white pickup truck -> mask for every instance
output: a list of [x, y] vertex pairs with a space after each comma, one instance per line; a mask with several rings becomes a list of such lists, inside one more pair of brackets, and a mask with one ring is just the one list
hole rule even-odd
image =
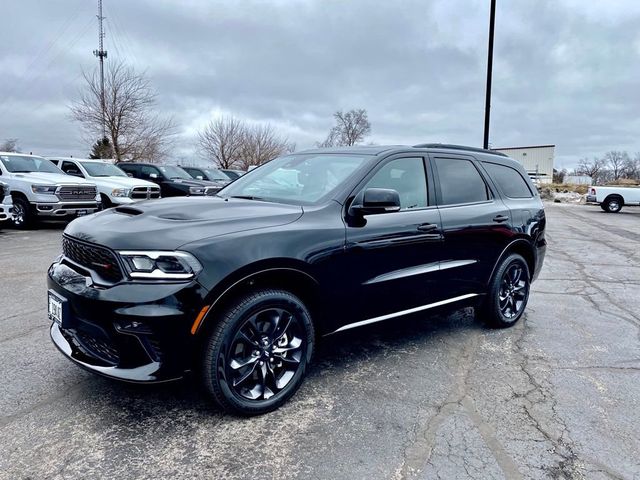
[[96, 185], [100, 194], [103, 208], [108, 208], [121, 205], [126, 205], [137, 201], [160, 198], [160, 188], [157, 184], [144, 180], [130, 177], [122, 170], [114, 164], [101, 160], [96, 160], [60, 157], [46, 157], [66, 174], [85, 179]]
[[96, 212], [100, 209], [100, 197], [94, 184], [83, 179], [73, 178], [65, 174], [48, 160], [42, 157], [17, 153], [8, 153], [0, 152], [0, 180], [8, 185], [13, 204], [13, 215], [12, 220], [15, 226], [21, 228], [27, 228], [35, 223], [37, 217], [58, 218], [73, 217]]
[[640, 187], [603, 186], [590, 186], [587, 193], [586, 200], [589, 203], [598, 203], [604, 212], [615, 213], [619, 213], [624, 205], [640, 205]]

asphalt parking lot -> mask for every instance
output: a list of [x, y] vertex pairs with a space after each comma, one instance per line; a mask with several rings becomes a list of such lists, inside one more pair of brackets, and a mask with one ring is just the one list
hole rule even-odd
[[605, 214], [598, 207], [547, 204], [549, 246], [545, 267], [534, 286], [525, 320], [510, 330], [489, 330], [467, 309], [445, 316], [400, 319], [326, 338], [320, 345], [307, 381], [291, 402], [272, 414], [248, 419], [224, 415], [208, 403], [193, 380], [153, 386], [127, 385], [100, 378], [81, 370], [60, 355], [49, 340], [45, 280], [46, 269], [59, 250], [62, 226], [27, 232], [0, 230], [0, 479], [109, 478], [295, 478], [316, 479], [415, 478], [511, 478], [640, 478], [640, 208], [627, 208], [617, 215]]

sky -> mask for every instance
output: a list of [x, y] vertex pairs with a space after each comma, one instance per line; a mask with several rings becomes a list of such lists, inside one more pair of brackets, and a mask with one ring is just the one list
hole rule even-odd
[[[336, 110], [367, 109], [373, 132], [365, 142], [378, 144], [453, 143], [482, 146], [490, 0], [386, 0], [104, 0], [106, 62], [121, 61], [146, 74], [158, 95], [157, 113], [172, 117], [178, 128], [174, 154], [176, 161], [198, 157], [195, 134], [212, 118], [230, 114], [250, 122], [268, 122], [301, 150], [323, 140], [333, 123], [332, 115]], [[640, 2], [628, 0], [497, 0], [490, 144], [494, 147], [556, 144], [556, 168], [572, 168], [580, 158], [599, 156], [610, 150], [640, 151]], [[83, 87], [82, 72], [97, 68], [97, 2], [89, 0], [14, 0], [4, 3], [0, 51], [0, 140], [18, 137], [21, 150], [36, 154], [87, 156], [91, 146], [79, 125], [69, 118], [69, 107]]]

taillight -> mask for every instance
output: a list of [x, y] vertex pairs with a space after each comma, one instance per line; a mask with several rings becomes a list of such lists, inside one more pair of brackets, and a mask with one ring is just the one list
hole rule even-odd
[[591, 195], [595, 195], [594, 196], [596, 195], [596, 190], [595, 188], [591, 188]]

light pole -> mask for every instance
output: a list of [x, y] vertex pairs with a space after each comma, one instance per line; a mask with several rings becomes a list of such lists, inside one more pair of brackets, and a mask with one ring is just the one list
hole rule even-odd
[[485, 107], [484, 130], [484, 134], [483, 149], [489, 149], [489, 138], [490, 116], [491, 99], [492, 77], [493, 50], [496, 0], [491, 0], [489, 32], [487, 71], [486, 90]]

